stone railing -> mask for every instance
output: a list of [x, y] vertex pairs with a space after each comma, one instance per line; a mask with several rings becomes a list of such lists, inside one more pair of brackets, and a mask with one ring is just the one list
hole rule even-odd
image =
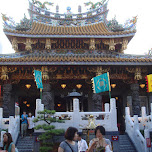
[[[79, 131], [82, 131], [84, 129], [90, 129], [94, 128], [98, 125], [101, 125], [105, 127], [106, 131], [118, 131], [117, 124], [117, 118], [116, 103], [114, 98], [110, 99], [110, 106], [107, 102], [105, 105], [105, 112], [80, 112], [79, 107], [79, 99], [75, 98], [73, 100], [73, 112], [56, 112], [54, 116], [55, 117], [59, 119], [64, 120], [64, 124], [63, 122], [61, 126], [61, 123], [52, 123], [56, 128], [57, 129], [65, 129], [65, 130], [70, 126], [76, 127]], [[44, 105], [42, 104], [40, 99], [37, 99], [36, 102], [36, 116], [38, 115], [37, 112], [40, 111], [44, 110]], [[42, 123], [44, 122], [39, 122], [39, 124]]]
[[[10, 118], [3, 118], [3, 108], [0, 108], [0, 126], [1, 130], [7, 130], [8, 128], [8, 132], [11, 133], [13, 140], [13, 141], [16, 145], [17, 140], [20, 130], [20, 115], [15, 115], [15, 117], [13, 116], [8, 117]], [[7, 131], [1, 131], [0, 136], [1, 134], [0, 148], [3, 144], [3, 134]], [[19, 111], [19, 107], [15, 107], [15, 112], [16, 110]], [[18, 113], [17, 111], [16, 113]]]
[[[152, 124], [151, 119], [152, 121], [152, 115], [146, 116], [146, 108], [144, 107], [141, 108], [141, 115], [142, 113], [141, 117], [138, 117], [138, 115], [134, 115], [132, 118], [130, 115], [130, 111], [129, 107], [126, 107], [125, 111], [125, 115], [126, 131], [127, 133], [134, 144], [138, 152], [147, 152], [150, 150], [147, 147], [146, 138], [150, 138], [150, 133], [149, 133], [152, 129]], [[142, 134], [141, 135], [141, 130], [144, 133]]]

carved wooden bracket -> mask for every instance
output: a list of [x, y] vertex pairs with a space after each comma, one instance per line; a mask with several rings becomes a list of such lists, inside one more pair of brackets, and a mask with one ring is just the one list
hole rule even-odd
[[51, 41], [48, 37], [46, 40], [45, 47], [45, 49], [51, 49]]
[[103, 39], [102, 41], [104, 44], [109, 45], [109, 50], [115, 50], [115, 46], [116, 44], [113, 38], [111, 39]]
[[123, 39], [122, 46], [122, 50], [123, 50], [127, 49], [128, 41], [128, 39]]
[[31, 43], [31, 38], [26, 38], [26, 41], [25, 46], [26, 44], [25, 49], [28, 50], [32, 50]]
[[9, 79], [8, 74], [8, 70], [7, 66], [2, 66], [1, 73], [1, 80], [8, 80]]
[[17, 53], [18, 49], [18, 42], [16, 37], [13, 37], [12, 42], [12, 47]]
[[95, 39], [93, 38], [90, 39], [89, 50], [95, 50]]
[[128, 68], [127, 66], [126, 70], [130, 73], [134, 73], [134, 80], [141, 80], [142, 79], [142, 75], [140, 75], [148, 70], [145, 68], [138, 67], [134, 68]]
[[42, 69], [42, 76], [43, 80], [49, 80], [48, 70], [47, 66], [42, 66], [41, 71]]

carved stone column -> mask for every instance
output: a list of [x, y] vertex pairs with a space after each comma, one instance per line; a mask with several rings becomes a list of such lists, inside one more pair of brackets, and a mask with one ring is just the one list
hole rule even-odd
[[51, 90], [51, 85], [48, 83], [44, 83], [43, 86], [42, 101], [42, 102], [44, 105], [44, 107], [45, 109], [54, 110], [54, 96], [52, 91]]
[[11, 97], [12, 85], [10, 84], [4, 84], [3, 87], [3, 116], [6, 117], [10, 117], [8, 116], [13, 115], [13, 112], [15, 112], [15, 105], [14, 100], [11, 99]]
[[94, 105], [94, 111], [102, 111], [102, 95], [100, 94], [93, 94], [92, 98]]
[[132, 104], [133, 108], [132, 106], [133, 114], [136, 115], [140, 115], [140, 107], [141, 109], [140, 105], [139, 92], [139, 84], [135, 83], [136, 84], [131, 84], [132, 96]]

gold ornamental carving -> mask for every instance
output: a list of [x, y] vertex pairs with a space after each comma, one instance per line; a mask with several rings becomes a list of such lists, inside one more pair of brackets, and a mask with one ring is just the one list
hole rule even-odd
[[114, 39], [110, 39], [109, 46], [109, 50], [115, 50], [115, 47], [116, 43], [114, 43]]
[[103, 66], [98, 66], [96, 72], [96, 76], [97, 76], [110, 71], [110, 67], [106, 68], [101, 67]]
[[122, 46], [122, 50], [123, 50], [127, 49], [128, 41], [128, 39], [123, 39]]
[[25, 46], [26, 44], [25, 49], [28, 50], [32, 50], [31, 44], [32, 42], [31, 43], [31, 38], [26, 38], [26, 41]]
[[139, 67], [140, 68], [136, 67], [135, 72], [135, 74], [134, 79], [137, 80], [141, 80], [142, 79], [141, 72], [141, 68]]
[[51, 49], [51, 40], [48, 38], [47, 37], [45, 44], [45, 49], [49, 49], [47, 50]]
[[49, 80], [48, 70], [47, 66], [42, 66], [41, 71], [42, 69], [42, 79], [45, 80]]
[[8, 80], [9, 79], [8, 74], [8, 70], [7, 66], [2, 66], [2, 67], [1, 71], [2, 69], [1, 74], [1, 80]]
[[18, 45], [17, 38], [15, 37], [13, 37], [12, 42], [12, 47], [15, 51], [16, 53], [18, 50]]
[[95, 40], [96, 39], [92, 38], [90, 40], [89, 50], [95, 50]]
[[109, 50], [113, 51], [114, 49], [115, 51], [115, 46], [116, 44], [113, 38], [111, 39], [106, 39], [102, 40], [103, 43], [107, 45], [109, 45]]
[[135, 67], [137, 68], [128, 68], [127, 66], [126, 70], [130, 73], [134, 73], [134, 80], [141, 80], [142, 78], [142, 73], [143, 73], [147, 72], [147, 68]]

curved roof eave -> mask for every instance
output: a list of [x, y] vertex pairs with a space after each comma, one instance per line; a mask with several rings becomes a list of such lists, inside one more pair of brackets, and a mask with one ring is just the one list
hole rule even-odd
[[7, 65], [5, 66], [12, 65], [10, 66], [15, 65], [27, 65], [25, 66], [32, 65], [52, 65], [50, 66], [57, 65], [68, 65], [66, 66], [71, 65], [88, 65], [86, 66], [91, 65], [89, 66], [94, 65], [96, 66], [99, 65], [97, 66], [102, 65], [107, 65], [111, 66], [116, 65], [123, 66], [121, 65], [128, 66], [152, 66], [152, 62], [41, 62], [43, 61], [39, 62], [31, 62], [27, 61], [29, 62], [7, 62], [3, 63], [5, 62], [0, 62], [0, 65], [4, 65], [2, 66]]
[[113, 38], [128, 37], [133, 36], [136, 34], [134, 33], [125, 34], [117, 35], [36, 35], [26, 34], [22, 34], [7, 32], [3, 32], [7, 35], [10, 36], [22, 37], [35, 38]]

